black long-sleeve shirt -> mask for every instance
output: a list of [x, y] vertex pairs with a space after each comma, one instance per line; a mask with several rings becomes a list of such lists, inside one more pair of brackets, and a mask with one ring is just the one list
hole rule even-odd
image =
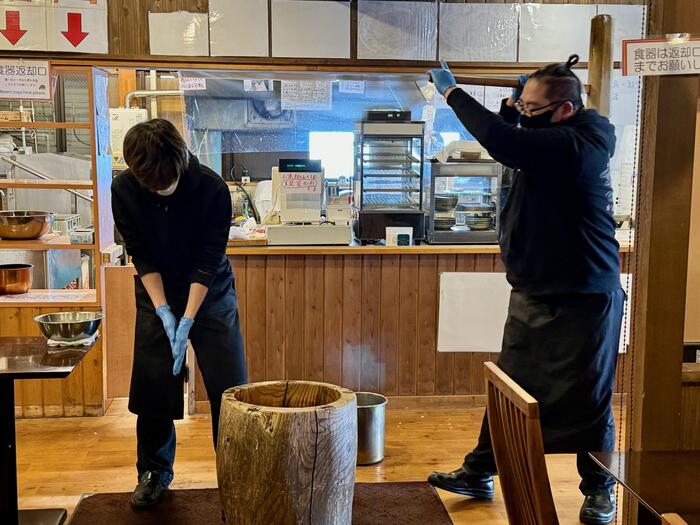
[[230, 193], [226, 184], [215, 172], [200, 163], [191, 153], [187, 170], [181, 177], [175, 192], [169, 197], [160, 196], [143, 188], [129, 169], [119, 174], [112, 182], [112, 209], [117, 229], [124, 239], [127, 251], [131, 256], [139, 276], [157, 272], [162, 275], [168, 301], [186, 298], [191, 283], [199, 283], [210, 288], [205, 304], [215, 300], [217, 295], [231, 290], [232, 274], [225, 252], [227, 244], [232, 212]]
[[517, 126], [519, 117], [516, 109], [502, 105], [501, 115], [494, 114], [460, 89], [454, 89], [446, 100], [465, 127], [489, 152], [493, 158], [514, 170], [511, 186], [501, 210], [499, 242], [508, 280], [515, 289], [533, 294], [584, 293], [610, 292], [620, 288], [619, 246], [616, 240], [609, 161], [614, 151], [615, 140], [614, 129], [608, 120], [593, 110], [580, 110], [571, 118], [543, 129], [525, 129]]

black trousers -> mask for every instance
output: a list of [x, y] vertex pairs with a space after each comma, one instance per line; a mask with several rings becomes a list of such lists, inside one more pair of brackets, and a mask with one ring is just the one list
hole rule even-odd
[[[625, 294], [621, 289], [614, 292], [599, 294], [574, 294], [543, 296], [533, 296], [513, 291], [511, 296], [499, 366], [539, 402], [545, 453], [577, 453], [577, 469], [582, 479], [579, 490], [588, 495], [610, 491], [615, 481], [586, 454], [590, 451], [613, 451], [615, 444], [615, 425], [611, 406]], [[483, 422], [477, 447], [465, 457], [464, 465], [475, 472], [492, 475], [497, 473], [486, 415]]]
[[[130, 410], [138, 415], [137, 424], [137, 469], [139, 477], [146, 471], [155, 470], [161, 474], [161, 481], [166, 485], [172, 481], [175, 455], [175, 428], [173, 420], [182, 418], [183, 403], [182, 376], [176, 378], [171, 375], [173, 362], [170, 345], [159, 318], [147, 308], [138, 312], [134, 371], [132, 375], [132, 387], [130, 395]], [[225, 310], [207, 311], [198, 314], [190, 333], [190, 337], [211, 405], [212, 434], [215, 448], [218, 435], [218, 425], [222, 393], [227, 389], [248, 382], [238, 314], [234, 300], [233, 307]], [[146, 370], [136, 369], [139, 364], [159, 368]]]

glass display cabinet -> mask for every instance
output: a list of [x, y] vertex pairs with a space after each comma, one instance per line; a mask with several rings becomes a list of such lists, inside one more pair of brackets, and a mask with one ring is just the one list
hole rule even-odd
[[500, 210], [499, 199], [503, 166], [493, 160], [478, 160], [474, 161], [427, 162], [424, 169], [425, 207], [427, 213], [426, 236], [430, 244], [486, 244], [498, 242], [498, 217]]
[[423, 174], [424, 123], [411, 121], [365, 121], [357, 124], [355, 143], [355, 168], [353, 184], [354, 229], [356, 238], [364, 243], [384, 239], [386, 227], [402, 226], [414, 228], [413, 239], [418, 240], [424, 238]]

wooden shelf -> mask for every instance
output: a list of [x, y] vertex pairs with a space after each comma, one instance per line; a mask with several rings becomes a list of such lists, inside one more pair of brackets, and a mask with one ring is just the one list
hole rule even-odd
[[31, 179], [2, 179], [0, 182], [0, 189], [14, 188], [35, 189], [74, 189], [93, 190], [93, 182], [90, 180], [53, 180]]
[[19, 307], [70, 307], [74, 306], [79, 307], [86, 307], [99, 306], [97, 299], [96, 290], [49, 290], [35, 289], [25, 294], [9, 295], [0, 295], [0, 308]]
[[0, 239], [0, 249], [25, 250], [37, 250], [42, 251], [54, 249], [79, 249], [83, 250], [94, 249], [94, 244], [71, 244], [68, 235], [57, 235], [48, 234], [41, 238], [34, 240], [8, 240]]
[[4, 122], [0, 122], [0, 129], [16, 129], [20, 128], [39, 129], [91, 129], [91, 125], [90, 122], [31, 122], [9, 121]]

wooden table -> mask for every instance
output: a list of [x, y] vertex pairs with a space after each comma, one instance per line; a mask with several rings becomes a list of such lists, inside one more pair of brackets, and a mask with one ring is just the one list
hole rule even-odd
[[49, 347], [45, 339], [37, 337], [0, 337], [0, 524], [5, 525], [61, 525], [68, 515], [65, 509], [26, 510], [18, 511], [17, 490], [15, 419], [14, 410], [14, 381], [25, 379], [46, 379], [67, 377], [94, 345], [59, 349]]
[[640, 503], [638, 523], [660, 523], [661, 513], [676, 513], [687, 518], [688, 523], [697, 523], [700, 516], [700, 451], [647, 451], [635, 452], [590, 453], [591, 457], [617, 480]]

